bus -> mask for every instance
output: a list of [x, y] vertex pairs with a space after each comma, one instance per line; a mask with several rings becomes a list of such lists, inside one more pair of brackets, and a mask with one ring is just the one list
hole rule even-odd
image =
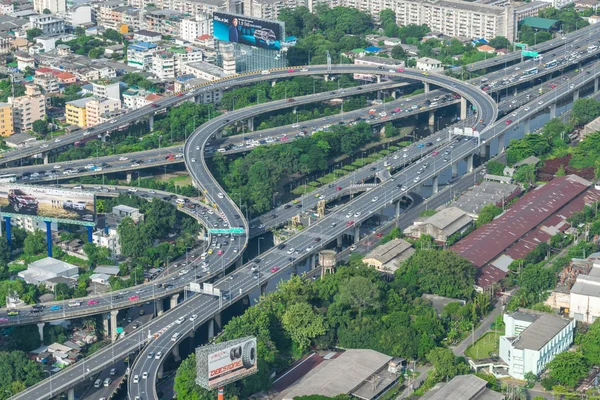
[[535, 67], [524, 71], [523, 74], [524, 75], [531, 75], [536, 74], [538, 73], [538, 69], [539, 68]]
[[550, 68], [554, 67], [558, 64], [557, 60], [553, 60], [545, 64], [545, 68]]
[[5, 175], [0, 175], [0, 183], [13, 183], [17, 181], [17, 176], [14, 174], [3, 174]]

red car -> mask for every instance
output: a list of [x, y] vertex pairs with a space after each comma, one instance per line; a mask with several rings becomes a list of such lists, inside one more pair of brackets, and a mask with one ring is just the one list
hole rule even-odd
[[139, 300], [140, 297], [136, 295], [129, 297], [130, 302], [131, 301], [135, 301]]
[[338, 186], [337, 188], [336, 186], [336, 191], [341, 191], [342, 189], [342, 187]]
[[277, 273], [275, 272], [279, 271], [279, 267], [275, 266], [273, 267], [272, 267], [270, 271], [272, 272], [270, 273]]
[[159, 106], [159, 105], [155, 103], [153, 103], [150, 105], [154, 108], [160, 107]]
[[9, 322], [8, 318], [0, 318], [0, 323], [5, 323]]
[[293, 69], [288, 69], [288, 73], [293, 73], [296, 71]]
[[354, 221], [348, 221], [347, 224], [347, 226], [350, 226], [354, 224]]
[[557, 85], [556, 84], [552, 84], [549, 86], [553, 89], [556, 88]]
[[397, 72], [402, 73], [406, 71], [402, 68], [398, 68], [397, 71]]
[[377, 232], [376, 237], [379, 238], [383, 237], [383, 234], [382, 233], [378, 233]]
[[90, 300], [86, 303], [89, 305], [95, 305], [99, 303], [99, 300]]
[[183, 95], [183, 93], [179, 93], [178, 92], [177, 97], [182, 97]]
[[223, 250], [219, 250], [217, 254], [220, 256], [223, 254]]
[[437, 151], [433, 151], [432, 154], [434, 156], [436, 156], [440, 153]]
[[512, 120], [508, 119], [507, 121], [506, 119], [506, 125], [508, 125], [512, 123]]

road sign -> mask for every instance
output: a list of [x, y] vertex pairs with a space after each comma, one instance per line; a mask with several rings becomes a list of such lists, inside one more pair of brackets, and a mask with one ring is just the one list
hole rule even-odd
[[529, 46], [527, 44], [521, 43], [515, 43], [515, 47], [523, 49], [525, 49]]
[[522, 56], [527, 57], [537, 57], [539, 53], [535, 51], [522, 51]]
[[214, 234], [243, 234], [245, 229], [241, 228], [230, 228], [228, 229], [208, 229], [209, 233]]

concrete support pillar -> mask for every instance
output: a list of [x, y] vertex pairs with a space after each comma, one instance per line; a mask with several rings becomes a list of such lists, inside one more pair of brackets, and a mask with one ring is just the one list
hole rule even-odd
[[467, 167], [467, 171], [472, 173], [473, 169], [474, 153], [466, 157]]
[[467, 118], [467, 100], [463, 97], [461, 97], [460, 106], [460, 116], [461, 120], [463, 120]]
[[128, 184], [131, 183], [132, 179], [132, 174], [131, 172], [127, 172], [126, 176], [126, 180]]
[[40, 340], [43, 342], [44, 340], [44, 329], [45, 323], [43, 322], [39, 323], [37, 323]]
[[479, 148], [479, 155], [481, 158], [485, 158], [487, 156], [488, 152], [488, 146], [484, 144]]
[[161, 299], [157, 299], [159, 300], [155, 300], [155, 304], [157, 315], [157, 316], [161, 316], [164, 312], [163, 300]]
[[103, 328], [104, 336], [107, 337], [110, 335], [110, 330], [109, 321], [110, 317], [109, 314], [104, 314], [103, 316], [102, 314], [103, 324]]
[[399, 199], [395, 204], [395, 216], [396, 218], [400, 216], [401, 210], [400, 204], [401, 202]]
[[458, 161], [452, 164], [452, 178], [454, 178], [458, 177]]
[[531, 132], [530, 127], [530, 121], [528, 117], [524, 122], [524, 133], [527, 134]]
[[181, 360], [179, 349], [179, 343], [175, 345], [172, 350], [172, 353], [175, 361], [178, 362]]
[[223, 133], [220, 129], [215, 135], [215, 138], [218, 139], [222, 139], [223, 135]]
[[215, 313], [214, 320], [216, 325], [219, 330], [222, 328], [222, 316], [220, 312], [216, 314]]
[[170, 309], [172, 309], [176, 307], [178, 303], [179, 295], [179, 293], [172, 295], [170, 299]]
[[434, 176], [432, 179], [432, 189], [433, 193], [438, 193], [439, 189], [438, 184], [438, 176]]
[[429, 110], [429, 117], [428, 122], [430, 130], [434, 131], [433, 130], [435, 127], [435, 110], [431, 110], [430, 112]]
[[46, 226], [47, 246], [47, 251], [48, 257], [52, 257], [52, 233], [51, 226], [52, 222], [50, 221], [45, 221]]
[[48, 164], [49, 162], [49, 152], [45, 152], [44, 154], [43, 152], [43, 162], [44, 164]]
[[326, 74], [322, 77], [324, 77], [324, 81], [327, 81], [325, 82], [329, 81], [329, 76], [330, 75]]
[[355, 223], [354, 230], [354, 242], [355, 244], [359, 242], [360, 240], [360, 225], [359, 223]]
[[397, 99], [397, 91], [394, 89], [393, 88], [391, 92], [391, 96], [393, 99]]
[[376, 75], [377, 81], [377, 83], [381, 83], [381, 76], [380, 75]]
[[235, 268], [238, 269], [236, 268], [241, 268], [243, 264], [243, 261], [241, 257], [236, 260]]
[[550, 117], [551, 119], [556, 118], [556, 107], [557, 109], [556, 103], [552, 103], [549, 108], [550, 108]]
[[308, 259], [309, 265], [309, 269], [312, 270], [315, 268], [316, 262], [315, 264], [315, 259], [314, 255], [310, 255]]
[[423, 82], [424, 86], [424, 92], [425, 94], [429, 93], [430, 89], [430, 84], [427, 82]]
[[210, 319], [208, 322], [208, 340], [210, 341], [214, 338], [215, 334], [215, 324], [214, 319]]
[[599, 80], [600, 79], [596, 78], [594, 80], [594, 93], [598, 92], [599, 86]]
[[336, 247], [341, 249], [343, 244], [343, 235], [339, 235], [337, 238], [337, 240]]
[[118, 310], [112, 310], [110, 313], [110, 328], [111, 340], [114, 341], [116, 340], [118, 336], [117, 331], [117, 322]]
[[504, 144], [505, 138], [505, 137], [504, 133], [502, 133], [498, 135], [498, 152], [500, 153], [504, 152], [505, 148], [505, 142]]
[[575, 101], [579, 99], [579, 94], [580, 96], [579, 90], [575, 90], [573, 93], [573, 101]]
[[67, 392], [67, 399], [70, 400], [75, 400], [75, 389], [73, 388], [69, 388]]
[[248, 119], [248, 130], [250, 131], [254, 131], [254, 117], [252, 117]]
[[161, 363], [158, 369], [157, 373], [157, 377], [158, 379], [162, 379], [164, 375], [164, 364]]
[[153, 131], [154, 120], [154, 116], [152, 115], [150, 115], [149, 120], [149, 127], [150, 131]]
[[260, 290], [260, 296], [262, 296], [267, 294], [267, 290], [268, 282], [265, 282], [265, 283], [261, 285]]

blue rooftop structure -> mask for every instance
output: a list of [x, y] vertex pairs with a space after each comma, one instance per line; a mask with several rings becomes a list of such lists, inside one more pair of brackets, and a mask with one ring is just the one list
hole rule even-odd
[[132, 45], [128, 47], [128, 50], [140, 51], [144, 51], [155, 48], [158, 46], [154, 43], [144, 42], [139, 41], [137, 42], [136, 42]]
[[181, 82], [185, 82], [192, 79], [195, 79], [195, 76], [192, 74], [185, 74], [187, 75], [183, 75], [176, 78], [177, 81]]
[[373, 46], [363, 49], [367, 52], [371, 53], [375, 53], [380, 51], [383, 49]]

